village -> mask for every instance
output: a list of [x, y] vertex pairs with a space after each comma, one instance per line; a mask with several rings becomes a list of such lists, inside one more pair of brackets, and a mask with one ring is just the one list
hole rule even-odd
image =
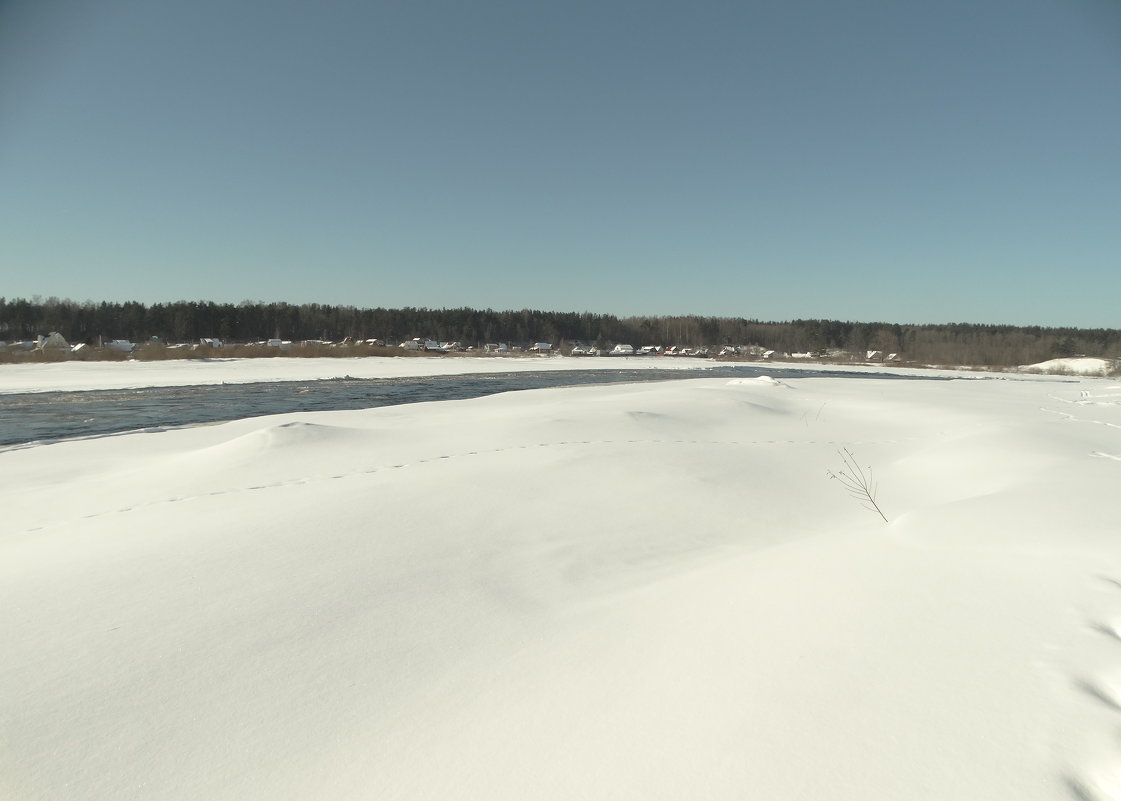
[[809, 360], [840, 362], [901, 362], [898, 354], [872, 350], [857, 354], [838, 349], [789, 353], [757, 345], [687, 346], [644, 345], [639, 347], [626, 343], [589, 343], [581, 341], [543, 342], [512, 344], [504, 342], [467, 345], [457, 341], [444, 341], [423, 337], [416, 337], [394, 344], [375, 338], [357, 339], [293, 341], [277, 338], [242, 343], [230, 342], [214, 337], [201, 337], [197, 342], [167, 343], [155, 337], [146, 342], [136, 343], [126, 339], [100, 339], [95, 343], [71, 343], [58, 331], [29, 340], [0, 343], [0, 362], [88, 360], [156, 360], [174, 358], [242, 358], [288, 356], [328, 356], [351, 357], [367, 355], [439, 355], [578, 357], [662, 357], [750, 361]]

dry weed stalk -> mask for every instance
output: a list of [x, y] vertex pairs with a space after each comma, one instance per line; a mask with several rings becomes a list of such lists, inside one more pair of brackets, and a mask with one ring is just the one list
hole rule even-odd
[[844, 469], [838, 472], [827, 471], [828, 478], [840, 481], [846, 491], [854, 498], [860, 502], [863, 507], [877, 513], [885, 523], [889, 522], [875, 500], [876, 487], [873, 481], [871, 467], [867, 467], [867, 473], [859, 466], [851, 452], [847, 448], [838, 451], [844, 464]]

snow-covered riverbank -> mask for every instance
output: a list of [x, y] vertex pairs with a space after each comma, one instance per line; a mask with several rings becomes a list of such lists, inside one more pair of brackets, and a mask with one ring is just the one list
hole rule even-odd
[[[67, 442], [2, 452], [0, 563], [0, 796], [16, 799], [526, 798], [1023, 799], [1113, 798], [1121, 791], [1121, 754], [1115, 738], [1121, 694], [1121, 541], [1115, 497], [1121, 474], [1121, 385], [1105, 379], [910, 382], [838, 378], [787, 379], [773, 377], [568, 388], [367, 410], [283, 415], [182, 430]], [[887, 525], [828, 478], [847, 447], [876, 478]]]

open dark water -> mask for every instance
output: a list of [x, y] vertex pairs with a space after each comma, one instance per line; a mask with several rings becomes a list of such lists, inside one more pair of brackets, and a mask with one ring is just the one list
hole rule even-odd
[[156, 430], [274, 414], [308, 411], [349, 410], [430, 401], [474, 398], [503, 392], [575, 385], [677, 380], [710, 377], [754, 377], [766, 374], [781, 377], [916, 378], [884, 373], [847, 373], [785, 369], [778, 373], [763, 366], [731, 365], [686, 372], [678, 370], [579, 370], [382, 379], [332, 379], [296, 382], [278, 382], [0, 395], [0, 447], [81, 437], [100, 436], [136, 430]]

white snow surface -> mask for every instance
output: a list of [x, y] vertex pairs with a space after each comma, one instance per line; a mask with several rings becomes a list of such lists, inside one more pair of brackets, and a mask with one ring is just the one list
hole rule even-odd
[[[1116, 500], [1121, 474], [1121, 386], [1106, 379], [916, 381], [781, 376], [550, 389], [370, 410], [288, 414], [196, 427], [0, 450], [0, 798], [101, 800], [408, 799], [1017, 799], [1121, 799], [1121, 539]], [[841, 469], [842, 448], [873, 472], [886, 525], [826, 474]]]
[[1101, 376], [1109, 374], [1114, 365], [1114, 360], [1095, 357], [1066, 357], [1059, 358], [1021, 367], [1021, 370], [1046, 373], [1062, 373], [1092, 376]]

